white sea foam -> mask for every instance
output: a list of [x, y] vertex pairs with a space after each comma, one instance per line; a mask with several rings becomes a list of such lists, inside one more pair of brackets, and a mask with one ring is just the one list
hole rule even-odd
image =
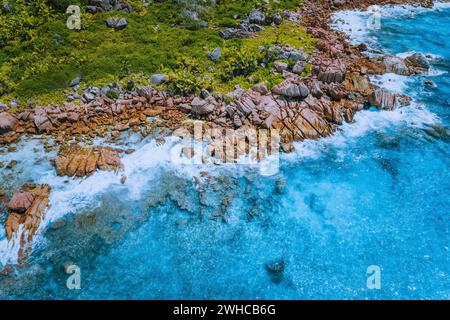
[[[369, 11], [357, 10], [342, 10], [332, 15], [332, 20], [331, 27], [344, 32], [349, 36], [349, 42], [352, 44], [356, 44], [365, 43], [370, 49], [378, 49], [379, 47], [375, 38], [370, 35], [370, 30], [368, 27], [369, 18], [374, 14]], [[438, 11], [450, 8], [450, 2], [435, 2], [433, 8], [425, 8], [420, 6], [408, 5], [386, 5], [380, 6], [381, 14], [381, 20], [388, 18], [393, 18], [397, 19], [402, 18], [413, 18], [419, 14], [431, 11]]]
[[407, 76], [398, 75], [393, 73], [388, 73], [380, 75], [372, 75], [369, 77], [371, 82], [381, 87], [382, 88], [392, 92], [405, 92], [407, 85], [411, 80], [411, 78]]
[[[334, 29], [339, 30], [345, 32], [349, 36], [350, 44], [359, 44], [363, 42], [370, 43], [371, 39], [369, 36], [369, 30], [367, 26], [367, 22], [369, 17], [370, 17], [371, 13], [367, 11], [353, 10], [345, 10], [335, 13], [332, 17], [332, 21], [331, 25]], [[371, 43], [374, 44], [375, 40]]]
[[[18, 258], [18, 254], [20, 246], [20, 238], [15, 236], [14, 235], [12, 240], [8, 242], [6, 238], [1, 240], [0, 241], [0, 268], [8, 263], [13, 263], [13, 264], [17, 263]], [[20, 235], [23, 227], [21, 226], [20, 226], [18, 235], [19, 234]]]
[[[189, 179], [195, 176], [199, 177], [201, 171], [207, 171], [214, 175], [218, 175], [225, 172], [233, 172], [233, 174], [242, 175], [248, 168], [257, 170], [260, 168], [259, 164], [252, 167], [251, 165], [226, 164], [218, 166], [214, 164], [186, 164], [178, 163], [174, 157], [173, 151], [180, 153], [181, 139], [174, 137], [168, 137], [164, 143], [159, 143], [154, 140], [132, 146], [137, 149], [133, 153], [123, 156], [121, 160], [124, 166], [119, 172], [103, 171], [98, 171], [93, 175], [83, 179], [78, 179], [56, 176], [55, 169], [49, 166], [44, 168], [35, 164], [35, 159], [46, 155], [40, 144], [33, 140], [20, 144], [20, 150], [18, 154], [25, 154], [40, 146], [40, 151], [32, 157], [28, 156], [29, 162], [17, 165], [26, 166], [30, 169], [25, 173], [33, 182], [49, 184], [52, 190], [49, 200], [51, 206], [45, 216], [34, 239], [34, 243], [44, 243], [43, 230], [53, 222], [68, 214], [76, 214], [87, 209], [92, 210], [102, 205], [98, 197], [114, 188], [126, 188], [122, 200], [131, 201], [139, 200], [142, 196], [142, 192], [152, 186], [157, 187], [157, 183], [152, 184], [152, 181], [156, 181], [163, 170], [170, 170], [181, 177]], [[15, 240], [8, 243], [5, 235], [0, 234], [0, 266], [9, 263], [16, 263], [18, 258], [19, 242]], [[124, 186], [120, 182], [122, 175], [127, 177]], [[35, 176], [30, 172], [36, 172]]]

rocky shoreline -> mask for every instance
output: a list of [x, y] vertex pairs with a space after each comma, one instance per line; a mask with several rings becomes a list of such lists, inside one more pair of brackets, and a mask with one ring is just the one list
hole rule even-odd
[[[91, 174], [97, 170], [117, 170], [121, 169], [120, 150], [102, 147], [81, 147], [79, 143], [88, 142], [97, 137], [102, 137], [111, 142], [120, 141], [120, 132], [128, 130], [138, 132], [144, 137], [164, 127], [173, 132], [181, 128], [193, 132], [193, 127], [187, 124], [193, 120], [203, 120], [203, 130], [216, 129], [223, 131], [227, 129], [261, 129], [278, 131], [281, 139], [280, 149], [286, 153], [294, 150], [293, 142], [308, 139], [318, 139], [332, 135], [344, 121], [352, 123], [355, 113], [371, 106], [381, 109], [390, 110], [409, 104], [410, 99], [406, 96], [389, 92], [372, 84], [368, 76], [391, 72], [403, 75], [410, 75], [428, 72], [429, 66], [426, 57], [416, 53], [404, 59], [392, 56], [369, 58], [363, 53], [367, 48], [363, 45], [356, 47], [348, 44], [346, 35], [331, 29], [328, 25], [332, 14], [335, 10], [364, 8], [374, 4], [391, 4], [412, 3], [427, 7], [432, 6], [432, 1], [347, 1], [343, 0], [325, 1], [311, 1], [307, 0], [300, 14], [300, 23], [318, 40], [315, 51], [309, 61], [314, 65], [312, 75], [305, 78], [300, 77], [298, 70], [308, 62], [308, 58], [295, 48], [269, 48], [292, 61], [292, 66], [279, 63], [276, 67], [285, 80], [270, 91], [264, 84], [259, 84], [246, 92], [240, 88], [224, 96], [203, 90], [200, 96], [178, 96], [146, 86], [126, 93], [119, 100], [99, 95], [83, 105], [68, 102], [60, 106], [38, 107], [28, 107], [19, 113], [12, 112], [16, 106], [0, 106], [0, 144], [8, 146], [17, 142], [25, 135], [51, 136], [62, 146], [54, 163], [57, 175], [82, 177]], [[24, 257], [34, 234], [39, 227], [49, 203], [50, 187], [45, 185], [25, 185], [12, 198], [8, 205], [9, 215], [5, 224], [8, 240], [12, 239], [14, 234], [21, 239], [20, 257]], [[159, 121], [149, 122], [149, 117]]]

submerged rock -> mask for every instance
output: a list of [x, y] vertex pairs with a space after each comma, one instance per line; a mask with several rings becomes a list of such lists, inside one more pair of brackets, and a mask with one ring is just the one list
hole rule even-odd
[[386, 72], [389, 73], [393, 73], [401, 75], [409, 75], [409, 72], [405, 62], [402, 58], [395, 56], [388, 56], [384, 57], [383, 62], [386, 68]]
[[423, 54], [420, 53], [416, 53], [406, 58], [405, 61], [409, 68], [411, 73], [425, 73], [429, 71], [430, 65], [427, 59]]
[[437, 139], [441, 140], [445, 142], [449, 142], [450, 140], [450, 130], [448, 127], [441, 125], [437, 124], [434, 124], [430, 125], [426, 125], [426, 127], [422, 129], [425, 132], [429, 135], [436, 139]]
[[266, 264], [265, 268], [273, 282], [276, 283], [280, 283], [283, 278], [283, 274], [285, 270], [285, 263], [284, 259], [280, 259]]
[[424, 55], [419, 53], [416, 53], [409, 56], [404, 59], [400, 57], [396, 56], [387, 56], [383, 58], [383, 62], [385, 66], [387, 73], [393, 73], [406, 76], [411, 75], [424, 73], [428, 72], [430, 67], [429, 63], [427, 59]]

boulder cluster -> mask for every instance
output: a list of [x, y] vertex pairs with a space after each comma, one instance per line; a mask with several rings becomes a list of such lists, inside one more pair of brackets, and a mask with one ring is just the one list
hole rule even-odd
[[102, 170], [114, 170], [116, 171], [123, 167], [120, 159], [119, 150], [108, 147], [81, 147], [77, 145], [73, 145], [69, 146], [62, 146], [55, 160], [56, 172], [58, 176], [70, 176], [83, 177], [93, 174], [97, 169]]
[[35, 134], [52, 134], [58, 142], [64, 141], [67, 136], [69, 139], [86, 136], [90, 137], [111, 135], [113, 138], [119, 136], [120, 132], [129, 129], [137, 130], [142, 127], [140, 132], [144, 135], [151, 133], [144, 129], [148, 126], [147, 117], [158, 117], [164, 120], [164, 125], [169, 128], [180, 126], [181, 120], [187, 116], [179, 106], [190, 102], [193, 97], [173, 97], [164, 92], [147, 87], [140, 87], [133, 92], [124, 94], [119, 98], [114, 100], [100, 94], [94, 97], [92, 101], [79, 105], [72, 102], [67, 102], [60, 106], [36, 107], [27, 107], [22, 112], [14, 114], [7, 112], [0, 113], [0, 144], [7, 144], [17, 141], [22, 133]]
[[49, 206], [50, 187], [46, 185], [26, 184], [22, 186], [19, 192], [14, 194], [8, 204], [9, 214], [5, 222], [5, 226], [6, 236], [8, 240], [17, 239], [16, 241], [20, 241], [19, 257], [23, 258], [29, 249], [33, 238], [45, 216], [46, 211]]

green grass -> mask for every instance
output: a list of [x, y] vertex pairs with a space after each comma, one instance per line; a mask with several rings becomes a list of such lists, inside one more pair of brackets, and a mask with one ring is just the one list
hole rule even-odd
[[[245, 16], [253, 7], [261, 7], [263, 1], [255, 0], [235, 0], [221, 1], [214, 7], [207, 6], [200, 10], [200, 17], [208, 23], [208, 28], [200, 28], [197, 21], [190, 21], [179, 14], [190, 4], [182, 4], [173, 0], [169, 0], [163, 3], [155, 3], [147, 8], [139, 7], [140, 1], [131, 1], [139, 11], [128, 14], [121, 12], [112, 12], [93, 15], [82, 14], [82, 30], [69, 30], [66, 26], [67, 15], [61, 13], [51, 12], [50, 17], [35, 28], [28, 39], [11, 39], [0, 51], [0, 101], [8, 101], [14, 99], [25, 102], [32, 98], [32, 104], [62, 103], [67, 95], [63, 91], [68, 88], [68, 82], [79, 74], [83, 77], [82, 87], [89, 85], [101, 86], [113, 82], [125, 84], [131, 79], [138, 85], [148, 84], [148, 77], [155, 72], [167, 72], [173, 81], [165, 86], [179, 93], [194, 92], [203, 87], [224, 93], [233, 89], [236, 84], [246, 89], [261, 81], [266, 81], [270, 86], [280, 82], [281, 78], [270, 73], [270, 68], [264, 68], [252, 62], [262, 58], [258, 46], [278, 43], [304, 48], [306, 52], [311, 53], [315, 42], [305, 31], [292, 23], [285, 22], [277, 28], [269, 27], [257, 34], [255, 38], [223, 40], [219, 35], [220, 29], [238, 23], [240, 19], [233, 19], [234, 15]], [[263, 9], [269, 12], [280, 9], [296, 9], [301, 4], [299, 0], [274, 1], [268, 8]], [[108, 17], [122, 17], [126, 17], [128, 24], [126, 29], [117, 31], [107, 28], [104, 23]], [[217, 63], [210, 61], [207, 54], [216, 47], [222, 47], [223, 58]]]

